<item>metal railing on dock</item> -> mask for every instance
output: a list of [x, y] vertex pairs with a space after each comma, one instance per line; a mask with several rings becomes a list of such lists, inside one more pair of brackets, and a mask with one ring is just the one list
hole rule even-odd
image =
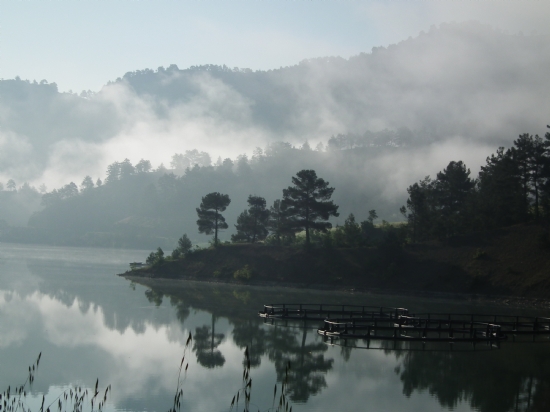
[[[507, 338], [502, 332], [500, 325], [488, 323], [474, 322], [459, 324], [440, 319], [434, 320], [406, 317], [402, 317], [396, 321], [378, 320], [371, 321], [362, 319], [342, 320], [324, 320], [322, 328], [318, 329], [318, 333], [323, 336], [343, 338], [376, 339], [388, 339], [434, 341], [468, 341], [491, 340], [502, 340]], [[409, 321], [414, 318], [414, 322]]]
[[449, 313], [428, 313], [412, 314], [405, 308], [350, 305], [312, 304], [294, 304], [282, 303], [278, 304], [265, 305], [258, 315], [266, 319], [303, 320], [312, 320], [323, 321], [323, 326], [317, 330], [320, 335], [332, 338], [386, 339], [432, 341], [493, 341], [506, 339], [508, 335], [527, 335], [550, 334], [550, 318], [506, 315]]
[[470, 322], [477, 322], [497, 324], [502, 328], [503, 333], [514, 334], [550, 334], [550, 318], [546, 317], [535, 317], [507, 315], [476, 314], [422, 313], [414, 317], [431, 320], [437, 320], [441, 319], [450, 322], [455, 325], [464, 324]]
[[382, 307], [371, 306], [349, 305], [313, 304], [287, 304], [283, 303], [279, 304], [264, 305], [263, 311], [258, 312], [260, 317], [274, 319], [322, 320], [326, 318], [364, 318], [397, 319], [399, 316], [408, 314], [408, 310], [404, 308]]

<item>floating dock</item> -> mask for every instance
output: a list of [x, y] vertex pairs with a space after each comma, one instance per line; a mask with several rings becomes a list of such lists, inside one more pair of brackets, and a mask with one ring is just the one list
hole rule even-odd
[[285, 303], [266, 305], [259, 313], [260, 318], [268, 319], [322, 321], [322, 326], [316, 331], [324, 337], [348, 339], [381, 340], [467, 342], [488, 341], [497, 341], [507, 339], [508, 335], [527, 335], [550, 334], [550, 318], [503, 315], [447, 313], [428, 313], [412, 314], [405, 308], [346, 305], [304, 304], [290, 304]]

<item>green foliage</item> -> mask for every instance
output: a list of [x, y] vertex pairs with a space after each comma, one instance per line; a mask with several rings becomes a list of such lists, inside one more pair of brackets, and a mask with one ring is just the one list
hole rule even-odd
[[151, 266], [157, 266], [162, 264], [165, 260], [164, 256], [164, 252], [162, 248], [158, 247], [156, 252], [151, 252], [147, 258], [146, 263]]
[[346, 220], [342, 229], [345, 241], [346, 247], [359, 247], [362, 243], [362, 231], [360, 226], [355, 220], [355, 216], [351, 213]]
[[244, 280], [246, 281], [251, 279], [253, 274], [251, 269], [248, 264], [244, 266], [244, 267], [235, 271], [233, 275], [235, 279], [240, 280]]
[[325, 182], [322, 178], [318, 178], [314, 170], [301, 170], [296, 176], [292, 178], [293, 185], [283, 190], [283, 202], [288, 210], [286, 212], [291, 222], [291, 225], [295, 231], [301, 230], [305, 230], [306, 239], [305, 242], [306, 246], [310, 246], [310, 230], [319, 230], [324, 232], [332, 227], [331, 223], [326, 221], [332, 216], [339, 216], [338, 207], [330, 199], [334, 191], [334, 188], [329, 187], [329, 182]]
[[214, 245], [218, 246], [218, 232], [223, 229], [227, 229], [228, 227], [224, 217], [219, 213], [226, 210], [231, 201], [228, 195], [217, 192], [212, 192], [203, 197], [199, 208], [196, 209], [199, 219], [196, 221], [199, 229], [199, 233], [204, 233], [208, 235], [214, 233]]
[[550, 133], [546, 133], [545, 139], [527, 134], [521, 134], [510, 149], [499, 148], [496, 153], [488, 157], [479, 174], [479, 179], [473, 181], [469, 176], [470, 172], [462, 162], [450, 162], [446, 169], [437, 174], [436, 180], [432, 180], [428, 177], [408, 188], [409, 198], [406, 206], [401, 207], [401, 212], [408, 221], [409, 235], [412, 242], [435, 238], [443, 238], [457, 234], [479, 230], [496, 228], [524, 222], [530, 219], [539, 220], [543, 216], [550, 219]]
[[181, 238], [178, 241], [178, 247], [172, 251], [172, 258], [175, 259], [180, 258], [178, 257], [184, 256], [190, 253], [192, 249], [192, 243], [191, 241], [186, 234], [183, 234]]
[[275, 245], [288, 245], [293, 243], [295, 239], [295, 232], [292, 227], [292, 222], [289, 217], [288, 212], [288, 205], [277, 198], [269, 210], [269, 218], [266, 227], [273, 233], [269, 240], [269, 243]]
[[231, 236], [232, 242], [245, 242], [254, 243], [257, 241], [264, 240], [268, 234], [267, 226], [270, 213], [266, 208], [266, 200], [262, 197], [249, 195], [248, 200], [249, 209], [244, 211], [238, 216], [236, 226], [237, 234]]

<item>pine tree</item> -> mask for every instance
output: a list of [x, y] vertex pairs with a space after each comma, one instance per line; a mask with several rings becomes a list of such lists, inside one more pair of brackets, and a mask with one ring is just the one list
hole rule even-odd
[[267, 228], [272, 232], [277, 244], [281, 244], [294, 238], [294, 234], [288, 214], [288, 209], [285, 203], [278, 199], [276, 199], [270, 209], [270, 213]]
[[197, 222], [199, 233], [204, 233], [208, 235], [214, 233], [214, 245], [218, 246], [218, 231], [229, 228], [224, 218], [221, 214], [221, 212], [225, 211], [231, 201], [228, 195], [217, 192], [212, 192], [203, 197], [199, 208], [196, 209], [199, 218]]
[[269, 210], [266, 209], [266, 202], [263, 197], [250, 195], [248, 199], [249, 209], [241, 213], [238, 218], [235, 226], [237, 230], [237, 234], [232, 236], [232, 241], [244, 241], [254, 243], [259, 240], [264, 240], [268, 233], [267, 227], [269, 216]]
[[297, 173], [296, 177], [292, 177], [292, 181], [294, 185], [283, 190], [283, 201], [288, 210], [288, 215], [294, 230], [305, 230], [306, 234], [306, 246], [310, 246], [310, 230], [314, 229], [324, 232], [332, 227], [331, 223], [327, 222], [330, 216], [339, 216], [338, 207], [330, 199], [335, 189], [328, 186], [329, 182], [324, 181], [322, 178], [318, 178], [314, 170], [303, 170]]

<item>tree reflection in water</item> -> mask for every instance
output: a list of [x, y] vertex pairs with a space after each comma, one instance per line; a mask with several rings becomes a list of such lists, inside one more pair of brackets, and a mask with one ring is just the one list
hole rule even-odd
[[[291, 368], [289, 378], [288, 392], [292, 401], [297, 402], [306, 402], [311, 395], [315, 395], [327, 386], [325, 377], [327, 372], [332, 369], [334, 359], [325, 359], [324, 354], [329, 347], [323, 342], [316, 342], [306, 343], [306, 339], [308, 331], [306, 322], [303, 322], [302, 337], [301, 341], [297, 340], [299, 335], [291, 332], [287, 339], [281, 339], [282, 333], [285, 327], [275, 327], [270, 330], [273, 337], [272, 341], [277, 344], [272, 345], [268, 353], [269, 359], [274, 362], [277, 373], [277, 380], [280, 381], [284, 378], [285, 366], [290, 360]], [[292, 331], [290, 328], [285, 330]]]
[[[394, 369], [402, 384], [402, 393], [409, 398], [416, 392], [428, 392], [445, 408], [453, 409], [463, 402], [469, 404], [472, 409], [484, 412], [505, 412], [512, 411], [541, 412], [550, 410], [550, 352], [548, 343], [534, 344], [526, 350], [527, 343], [503, 342], [501, 349], [457, 351], [456, 345], [433, 351], [428, 343], [423, 351], [408, 342], [392, 341], [378, 341], [377, 349], [382, 349], [386, 355], [394, 358], [399, 365]], [[327, 386], [326, 375], [332, 370], [334, 360], [326, 358], [327, 344], [319, 340], [313, 330], [317, 327], [316, 323], [295, 322], [285, 326], [281, 321], [267, 327], [255, 314], [257, 309], [263, 305], [264, 296], [258, 299], [255, 295], [235, 291], [229, 287], [208, 292], [207, 288], [179, 290], [176, 296], [166, 290], [181, 322], [188, 317], [190, 307], [207, 311], [212, 314], [212, 324], [196, 328], [194, 350], [201, 365], [210, 368], [223, 365], [226, 360], [217, 348], [224, 338], [224, 334], [215, 332], [216, 319], [223, 316], [233, 325], [232, 337], [236, 345], [242, 349], [249, 347], [251, 368], [258, 368], [264, 355], [275, 365], [278, 383], [284, 378], [286, 365], [290, 360], [291, 366], [287, 391], [293, 403], [306, 402], [312, 396], [318, 394]], [[337, 342], [343, 360], [347, 362], [360, 347], [369, 345], [365, 341], [351, 339]], [[148, 292], [148, 299], [155, 304], [162, 298], [162, 292]], [[373, 340], [369, 344], [373, 349]]]
[[254, 368], [259, 367], [261, 363], [261, 356], [267, 352], [267, 347], [268, 343], [266, 330], [261, 327], [261, 323], [256, 319], [248, 319], [244, 320], [239, 320], [234, 324], [233, 335], [233, 339], [236, 345], [241, 348], [249, 347], [249, 358], [251, 367]]
[[288, 377], [288, 383], [287, 392], [293, 402], [306, 402], [310, 396], [318, 393], [327, 386], [325, 376], [332, 367], [334, 359], [325, 359], [324, 354], [329, 347], [323, 342], [307, 342], [307, 336], [310, 329], [308, 323], [303, 323], [298, 330], [279, 325], [275, 325], [266, 329], [261, 320], [244, 320], [235, 322], [233, 333], [233, 338], [236, 344], [242, 348], [248, 346], [251, 354], [251, 366], [259, 367], [262, 355], [267, 355], [274, 365], [277, 373], [277, 382], [284, 380], [286, 367], [290, 360], [291, 366]]
[[225, 336], [223, 333], [215, 333], [215, 326], [216, 318], [213, 313], [212, 316], [211, 327], [205, 325], [201, 327], [197, 327], [195, 331], [193, 349], [196, 353], [198, 363], [207, 368], [212, 368], [224, 366], [225, 359], [222, 353], [217, 348], [221, 343]]
[[461, 402], [468, 402], [473, 409], [488, 412], [528, 411], [530, 412], [550, 410], [550, 363], [547, 345], [534, 345], [532, 356], [524, 356], [525, 351], [521, 351], [512, 343], [505, 343], [501, 350], [489, 351], [473, 351], [469, 353], [459, 353], [451, 351], [404, 351], [401, 366], [396, 370], [403, 384], [403, 393], [409, 398], [414, 391], [420, 392], [427, 391], [438, 400], [442, 406], [453, 409]]

